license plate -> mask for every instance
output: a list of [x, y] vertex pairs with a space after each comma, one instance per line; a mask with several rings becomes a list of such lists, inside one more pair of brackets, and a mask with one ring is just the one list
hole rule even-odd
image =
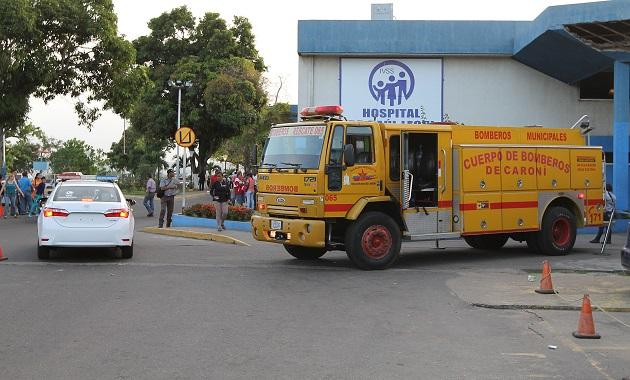
[[282, 229], [282, 221], [280, 220], [271, 220], [271, 230], [278, 230]]

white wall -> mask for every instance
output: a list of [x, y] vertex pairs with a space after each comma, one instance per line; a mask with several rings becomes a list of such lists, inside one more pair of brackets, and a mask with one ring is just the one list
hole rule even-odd
[[324, 57], [300, 56], [299, 61], [299, 76], [298, 81], [299, 85], [298, 92], [298, 111], [305, 107], [317, 105], [332, 105], [339, 104], [339, 57]]
[[591, 125], [595, 128], [594, 135], [612, 135], [613, 112], [612, 100], [579, 100], [579, 91], [577, 86], [571, 86], [526, 66], [510, 58], [449, 57], [444, 59], [444, 112], [449, 114], [451, 120], [470, 125], [478, 124], [499, 125], [542, 125], [546, 127], [570, 127], [582, 114], [588, 114], [591, 118]]
[[[540, 125], [547, 127], [570, 127], [582, 114], [588, 114], [591, 118], [591, 124], [595, 129], [593, 135], [612, 135], [613, 111], [612, 100], [579, 100], [578, 87], [571, 86], [526, 66], [508, 57], [444, 57], [444, 112], [448, 114], [451, 120], [470, 125]], [[339, 104], [339, 56], [299, 56], [299, 69], [298, 110], [309, 105]]]

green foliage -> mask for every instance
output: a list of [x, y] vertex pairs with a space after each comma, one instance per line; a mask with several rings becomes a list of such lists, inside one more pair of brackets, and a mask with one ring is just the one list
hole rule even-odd
[[130, 184], [139, 183], [143, 186], [148, 174], [155, 174], [157, 168], [166, 168], [166, 163], [164, 159], [163, 143], [158, 139], [143, 135], [136, 128], [132, 127], [125, 132], [125, 144], [122, 139], [118, 142], [112, 144], [111, 149], [107, 154], [111, 168], [125, 172], [130, 172], [131, 176], [128, 180]]
[[[135, 52], [132, 44], [117, 35], [117, 21], [111, 0], [2, 0], [0, 7], [0, 126], [12, 131], [23, 124], [28, 108], [29, 97], [33, 95], [48, 101], [58, 95], [67, 94], [77, 97], [81, 94], [87, 94], [87, 102], [102, 101], [104, 109], [110, 109], [122, 115], [128, 115], [148, 80], [146, 68], [135, 64]], [[98, 115], [98, 110], [80, 102], [76, 106], [81, 122], [89, 125]]]
[[163, 14], [149, 22], [150, 34], [133, 41], [137, 51], [137, 63], [148, 67], [153, 86], [146, 91], [131, 117], [132, 125], [144, 136], [158, 136], [164, 146], [171, 141], [177, 128], [178, 89], [168, 87], [167, 82], [171, 80], [191, 81], [192, 87], [182, 89], [181, 124], [191, 126], [197, 133], [200, 165], [199, 170], [205, 170], [207, 160], [224, 140], [237, 135], [260, 121], [260, 113], [267, 101], [260, 73], [266, 68], [255, 47], [251, 26], [247, 19], [235, 16], [232, 28], [216, 13], [206, 13], [198, 22], [185, 6]]
[[254, 144], [258, 147], [258, 155], [257, 160], [259, 159], [271, 126], [275, 124], [285, 123], [295, 121], [291, 119], [290, 105], [287, 103], [276, 103], [276, 104], [264, 107], [259, 118], [258, 122], [249, 126], [243, 130], [242, 134], [229, 139], [223, 143], [216, 153], [217, 158], [224, 155], [228, 156], [228, 161], [240, 164], [244, 166], [247, 172], [256, 163], [252, 161]]
[[[189, 207], [184, 208], [183, 213], [184, 215], [204, 218], [208, 218], [212, 219], [216, 218], [216, 212], [214, 204], [196, 204]], [[253, 214], [254, 210], [247, 208], [243, 206], [233, 206], [229, 205], [228, 208], [228, 214], [226, 220], [243, 221], [250, 221]]]
[[[42, 151], [46, 150], [50, 152], [53, 148], [59, 144], [56, 140], [50, 138], [40, 129], [30, 124], [23, 124], [19, 127], [6, 135], [8, 140], [6, 149], [7, 155], [7, 167], [12, 168], [20, 172], [25, 171], [30, 171], [34, 162], [40, 158]], [[17, 142], [11, 143], [12, 138], [16, 138]]]
[[72, 139], [65, 142], [55, 151], [50, 155], [50, 165], [52, 170], [56, 173], [60, 173], [66, 171], [82, 172], [84, 174], [96, 174], [99, 169], [104, 170], [104, 156], [102, 150], [94, 150], [91, 146], [80, 140], [76, 139]]

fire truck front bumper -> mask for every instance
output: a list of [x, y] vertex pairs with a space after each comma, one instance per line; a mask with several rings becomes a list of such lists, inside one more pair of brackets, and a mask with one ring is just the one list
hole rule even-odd
[[320, 220], [294, 219], [287, 219], [256, 215], [251, 218], [252, 228], [252, 234], [255, 240], [309, 247], [325, 247], [325, 222]]

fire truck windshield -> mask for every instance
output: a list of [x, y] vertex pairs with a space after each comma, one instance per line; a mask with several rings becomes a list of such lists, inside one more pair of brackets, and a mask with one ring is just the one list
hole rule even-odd
[[291, 126], [275, 127], [271, 129], [263, 154], [261, 165], [262, 167], [283, 168], [288, 168], [313, 169], [318, 168], [323, 145], [325, 128], [325, 125], [297, 125]]

